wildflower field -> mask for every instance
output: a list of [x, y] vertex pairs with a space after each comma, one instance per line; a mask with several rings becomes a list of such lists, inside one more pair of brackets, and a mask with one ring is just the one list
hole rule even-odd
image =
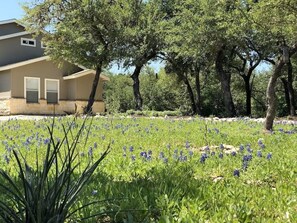
[[[168, 119], [105, 117], [94, 117], [87, 120], [83, 128], [75, 150], [78, 166], [75, 170], [75, 175], [80, 175], [85, 167], [96, 160], [110, 145], [110, 152], [97, 168], [75, 203], [77, 208], [87, 203], [94, 202], [89, 206], [79, 209], [67, 222], [78, 222], [81, 217], [83, 222], [240, 222], [297, 222], [297, 128], [293, 125], [275, 125], [275, 129], [272, 133], [263, 132], [262, 124], [241, 119], [233, 122], [206, 120], [202, 118], [192, 118], [180, 120]], [[41, 165], [46, 154], [46, 149], [52, 140], [66, 144], [62, 139], [65, 133], [63, 129], [70, 127], [69, 140], [79, 131], [83, 119], [78, 119], [74, 122], [69, 117], [57, 117], [54, 123], [50, 117], [37, 121], [11, 120], [0, 123], [1, 159], [1, 169], [18, 179], [19, 174], [13, 152], [19, 153], [31, 169]], [[5, 202], [6, 196], [5, 190], [1, 188], [0, 200]], [[53, 139], [49, 138], [48, 126], [53, 129]]]

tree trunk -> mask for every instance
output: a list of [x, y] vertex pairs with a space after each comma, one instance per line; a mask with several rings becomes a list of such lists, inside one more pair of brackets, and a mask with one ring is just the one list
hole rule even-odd
[[290, 109], [291, 105], [290, 104], [290, 100], [288, 86], [288, 80], [287, 82], [286, 78], [282, 77], [284, 78], [281, 78], [282, 83], [283, 83], [285, 94], [285, 102], [286, 100], [288, 114], [290, 114]]
[[142, 98], [140, 92], [140, 85], [139, 78], [140, 72], [142, 68], [142, 65], [137, 65], [131, 77], [133, 80], [133, 90], [135, 102], [135, 109], [138, 110], [142, 110], [143, 99]]
[[98, 84], [100, 79], [100, 75], [102, 70], [102, 62], [101, 62], [97, 65], [96, 69], [96, 73], [94, 78], [92, 87], [91, 92], [89, 97], [87, 106], [84, 109], [84, 114], [91, 114], [92, 112], [92, 107], [94, 103], [95, 99], [95, 96]]
[[251, 97], [252, 92], [250, 82], [250, 76], [243, 76], [244, 81], [245, 85], [246, 101], [246, 116], [251, 116]]
[[281, 71], [285, 63], [284, 62], [281, 58], [275, 66], [272, 75], [269, 80], [267, 89], [266, 93], [267, 99], [267, 105], [268, 105], [265, 122], [264, 125], [265, 129], [270, 131], [271, 130], [273, 129], [273, 123], [276, 113], [276, 109], [277, 105], [275, 89], [277, 82], [277, 80], [281, 73]]
[[196, 101], [195, 105], [196, 103], [197, 113], [198, 115], [202, 115], [201, 108], [202, 107], [201, 104], [201, 93], [200, 78], [200, 72], [197, 68], [195, 75], [195, 83], [197, 96]]
[[295, 108], [295, 98], [293, 86], [293, 69], [292, 64], [290, 59], [288, 63], [287, 62], [288, 70], [288, 79], [287, 84], [289, 97], [290, 105], [289, 109], [289, 113], [291, 116], [295, 116], [296, 115]]
[[193, 114], [197, 114], [198, 110], [197, 106], [196, 105], [195, 98], [192, 88], [188, 79], [188, 78], [183, 75], [183, 80], [187, 88], [187, 89], [191, 103], [192, 111]]
[[234, 105], [232, 96], [231, 91], [230, 83], [231, 79], [231, 74], [229, 70], [224, 70], [224, 50], [222, 49], [218, 52], [215, 64], [216, 68], [217, 76], [218, 74], [221, 83], [221, 87], [223, 96], [224, 103], [227, 116], [232, 117], [236, 116], [235, 106]]

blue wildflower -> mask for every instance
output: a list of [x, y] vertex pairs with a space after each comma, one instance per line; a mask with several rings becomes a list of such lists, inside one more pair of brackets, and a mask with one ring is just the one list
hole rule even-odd
[[186, 141], [186, 144], [185, 146], [188, 150], [190, 147], [190, 145], [188, 141]]
[[269, 160], [271, 160], [272, 156], [272, 153], [268, 153], [266, 158]]
[[166, 165], [168, 162], [168, 158], [164, 158], [163, 161]]
[[10, 160], [8, 156], [6, 155], [5, 154], [4, 159], [7, 164], [9, 164]]
[[194, 154], [192, 150], [189, 150], [189, 156], [192, 157], [193, 155]]
[[257, 151], [257, 157], [262, 157], [262, 153], [259, 149], [259, 151]]
[[[50, 139], [48, 138], [44, 140], [44, 144], [46, 145], [50, 143]], [[66, 140], [65, 139], [65, 141], [66, 141]]]
[[152, 155], [152, 150], [149, 150], [148, 153], [148, 155]]
[[223, 153], [220, 153], [219, 155], [219, 159], [220, 157], [222, 160], [223, 156]]
[[235, 177], [239, 177], [240, 175], [240, 171], [237, 169], [235, 169], [233, 173], [233, 174]]
[[136, 156], [134, 155], [131, 156], [132, 161], [135, 161], [136, 160]]
[[244, 150], [244, 146], [242, 145], [240, 145], [239, 149], [242, 153]]
[[215, 152], [213, 150], [211, 153], [211, 156], [215, 156]]
[[236, 156], [236, 151], [232, 151], [231, 154], [232, 156]]
[[163, 159], [165, 157], [164, 152], [160, 152], [159, 157], [161, 159]]
[[130, 146], [129, 149], [130, 152], [133, 152], [134, 150], [133, 146]]
[[94, 149], [98, 148], [97, 147], [97, 142], [94, 142]]
[[89, 157], [93, 157], [93, 151], [92, 147], [89, 147], [88, 153]]
[[248, 161], [243, 161], [242, 168], [245, 172], [246, 171], [248, 167]]
[[122, 146], [124, 147], [122, 148], [125, 153], [126, 151], [126, 146]]
[[220, 149], [224, 149], [224, 145], [222, 144], [220, 144]]

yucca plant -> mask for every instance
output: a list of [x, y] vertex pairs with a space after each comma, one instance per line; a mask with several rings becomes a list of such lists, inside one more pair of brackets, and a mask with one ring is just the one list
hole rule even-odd
[[[80, 163], [78, 159], [77, 145], [81, 139], [82, 132], [86, 129], [86, 119], [85, 119], [77, 134], [73, 134], [71, 128], [71, 124], [67, 128], [63, 125], [64, 137], [60, 142], [55, 142], [54, 137], [54, 127], [48, 128], [51, 142], [47, 145], [46, 154], [42, 164], [38, 164], [38, 152], [36, 156], [37, 163], [35, 168], [30, 167], [22, 154], [18, 151], [12, 151], [17, 164], [18, 173], [18, 177], [12, 176], [2, 169], [0, 169], [0, 187], [7, 199], [0, 201], [0, 217], [4, 222], [9, 223], [63, 223], [69, 221], [77, 211], [94, 203], [85, 204], [80, 207], [74, 206], [82, 190], [102, 160], [106, 157], [109, 152], [110, 147], [103, 153], [99, 159], [89, 163], [81, 172], [76, 171]], [[73, 122], [77, 121], [74, 118]]]

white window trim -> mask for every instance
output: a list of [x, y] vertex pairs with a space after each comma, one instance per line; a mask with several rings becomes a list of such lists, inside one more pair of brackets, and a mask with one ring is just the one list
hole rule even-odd
[[[36, 47], [36, 40], [35, 39], [25, 38], [21, 38], [21, 45], [25, 46]], [[24, 39], [26, 41], [33, 41], [34, 43], [34, 45], [26, 44], [23, 43]]]
[[40, 100], [40, 78], [36, 77], [26, 77], [25, 75], [24, 80], [24, 98], [26, 99], [27, 98], [26, 91], [26, 80], [29, 79], [34, 79], [38, 80], [38, 100]]
[[58, 103], [60, 99], [60, 80], [58, 79], [48, 79], [46, 78], [44, 83], [45, 89], [45, 97], [44, 97], [46, 101], [47, 99], [47, 86], [46, 82], [49, 81], [54, 81], [58, 82]]
[[42, 41], [41, 43], [41, 48], [44, 49], [46, 48], [46, 46]]

